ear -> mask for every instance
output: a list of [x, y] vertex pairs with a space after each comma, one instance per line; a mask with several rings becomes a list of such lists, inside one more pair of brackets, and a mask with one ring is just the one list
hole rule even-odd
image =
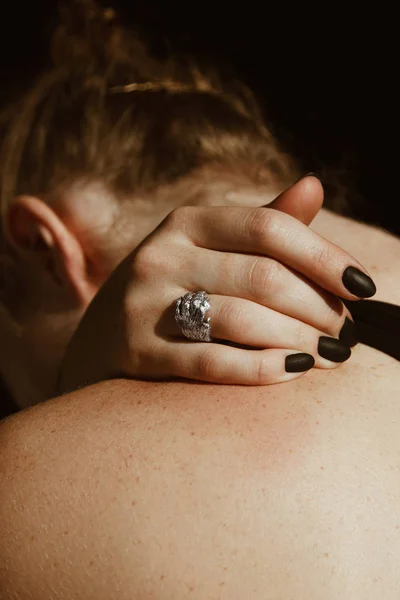
[[84, 251], [78, 240], [52, 208], [38, 198], [30, 196], [18, 196], [9, 209], [6, 221], [9, 241], [19, 255], [27, 257], [46, 270], [55, 283], [59, 286], [63, 286], [74, 294], [78, 303], [86, 305], [90, 302], [97, 290], [96, 286], [88, 279], [87, 262]]

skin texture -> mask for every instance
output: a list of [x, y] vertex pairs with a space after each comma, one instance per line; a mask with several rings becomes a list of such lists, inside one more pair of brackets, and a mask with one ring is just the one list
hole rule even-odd
[[[398, 600], [400, 589], [398, 558], [400, 551], [400, 443], [398, 433], [400, 418], [400, 375], [397, 361], [361, 345], [341, 370], [317, 371], [283, 385], [255, 388], [188, 383], [150, 383], [121, 380], [98, 384], [25, 411], [0, 424], [0, 531], [5, 532], [0, 552], [0, 599], [45, 599], [100, 600], [112, 598], [143, 600], [219, 599], [306, 600]], [[400, 259], [400, 242], [384, 233], [324, 212], [314, 226], [360, 259], [378, 284], [377, 298], [400, 304], [397, 264]]]
[[[8, 299], [14, 313], [3, 319], [0, 312], [0, 374], [19, 406], [25, 407], [78, 387], [120, 375], [161, 379], [177, 376], [218, 383], [265, 384], [291, 379], [299, 374], [287, 373], [284, 368], [287, 355], [297, 351], [312, 353], [317, 368], [335, 368], [339, 364], [318, 355], [318, 340], [321, 334], [338, 337], [348, 311], [338, 299], [325, 291], [351, 299], [341, 281], [342, 271], [350, 264], [361, 267], [355, 259], [306, 228], [320, 209], [323, 199], [323, 185], [314, 177], [305, 177], [279, 195], [268, 208], [254, 210], [250, 208], [269, 204], [280, 190], [252, 184], [241, 174], [208, 167], [144, 197], [133, 196], [121, 204], [101, 184], [76, 182], [53, 203], [31, 196], [18, 196], [9, 209], [10, 236], [21, 258], [16, 270], [22, 280], [20, 289]], [[189, 289], [206, 289], [212, 296], [211, 318], [215, 335], [239, 344], [267, 348], [263, 354], [252, 354], [219, 345], [184, 345], [186, 361], [182, 361], [182, 337], [170, 309], [174, 301]], [[264, 327], [252, 327], [259, 320]], [[272, 255], [260, 258], [253, 253]], [[304, 276], [293, 273], [291, 266]], [[69, 343], [79, 323], [75, 338]]]
[[[21, 258], [17, 270], [22, 281], [21, 289], [12, 295], [11, 304], [15, 313], [12, 317], [0, 310], [0, 373], [17, 404], [22, 408], [53, 397], [58, 382], [60, 365], [71, 337], [93, 297], [115, 268], [174, 209], [182, 205], [230, 205], [254, 206], [272, 201], [281, 189], [256, 189], [246, 181], [227, 172], [217, 173], [213, 169], [181, 180], [142, 197], [136, 195], [121, 204], [101, 183], [76, 182], [52, 203], [28, 195], [15, 198], [8, 215], [10, 237]], [[310, 210], [306, 210], [306, 214], [301, 216], [307, 219]], [[30, 389], [35, 390], [34, 396], [29, 394]]]
[[[217, 383], [254, 384], [269, 384], [289, 379], [284, 370], [284, 359], [289, 352], [304, 351], [314, 355], [316, 367], [333, 368], [327, 354], [323, 360], [317, 351], [318, 341], [323, 332], [337, 337], [343, 326], [345, 316], [342, 303], [321, 289], [328, 286], [340, 296], [351, 296], [341, 283], [341, 274], [352, 257], [293, 218], [278, 211], [264, 208], [253, 210], [227, 207], [196, 209], [186, 207], [174, 213], [135, 251], [120, 264], [97, 295], [83, 319], [68, 349], [62, 370], [61, 391], [71, 391], [83, 385], [122, 374], [128, 377], [158, 379], [175, 376]], [[216, 344], [187, 344], [175, 322], [173, 306], [175, 300], [190, 290], [204, 290], [210, 293], [212, 337], [265, 350], [251, 352]], [[190, 240], [187, 230], [201, 238], [201, 230], [210, 232], [204, 242]], [[286, 251], [287, 268], [280, 260], [280, 251]], [[319, 288], [298, 272], [308, 275], [320, 284]], [[84, 358], [89, 355], [95, 357], [89, 368]], [[222, 234], [211, 229], [216, 222]], [[347, 359], [351, 351], [345, 347]], [[296, 268], [297, 274], [290, 267]]]

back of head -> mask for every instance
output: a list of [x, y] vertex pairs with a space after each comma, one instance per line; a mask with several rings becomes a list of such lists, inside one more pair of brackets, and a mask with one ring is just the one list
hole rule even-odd
[[150, 56], [145, 45], [136, 34], [123, 28], [112, 10], [103, 10], [92, 0], [63, 0], [60, 6], [60, 22], [51, 41], [51, 63], [46, 71], [38, 76], [33, 86], [4, 111], [0, 123], [1, 134], [0, 189], [0, 261], [9, 264], [14, 251], [7, 230], [7, 215], [15, 197], [19, 195], [33, 195], [51, 204], [76, 182], [101, 182], [115, 198], [125, 200], [177, 181], [208, 165], [222, 166], [241, 172], [254, 183], [262, 182], [283, 188], [294, 180], [293, 167], [288, 157], [280, 152], [271, 134], [264, 124], [258, 106], [249, 90], [237, 81], [224, 81], [216, 73], [197, 68], [189, 59], [184, 61], [171, 58], [161, 61]]
[[[32, 85], [5, 110], [0, 121], [0, 218], [1, 308], [7, 328], [14, 327], [9, 337], [19, 342], [13, 355], [3, 333], [3, 348], [8, 360], [1, 367], [9, 374], [10, 356], [17, 356], [24, 381], [28, 381], [27, 369], [39, 387], [51, 388], [65, 347], [87, 303], [114, 267], [140, 240], [132, 241], [130, 224], [134, 218], [139, 229], [142, 224], [136, 213], [136, 204], [145, 205], [144, 212], [154, 213], [155, 198], [170, 194], [170, 199], [178, 196], [177, 183], [186, 188], [186, 180], [203, 183], [203, 173], [227, 170], [250, 180], [282, 188], [294, 179], [290, 162], [279, 150], [263, 122], [256, 103], [246, 88], [235, 82], [224, 83], [218, 75], [198, 68], [189, 61], [157, 60], [150, 56], [143, 42], [133, 33], [122, 28], [112, 10], [101, 10], [93, 0], [63, 0], [60, 9], [60, 22], [51, 42], [51, 63]], [[63, 235], [57, 238], [58, 248], [53, 248], [55, 236], [45, 237], [38, 213], [27, 212], [27, 204], [46, 215]], [[72, 275], [65, 254], [67, 241], [81, 252], [84, 269]], [[17, 373], [8, 384], [16, 397], [21, 394], [11, 386], [23, 379]], [[85, 286], [85, 294], [72, 294], [71, 276], [80, 290]], [[79, 242], [74, 236], [80, 226]], [[89, 201], [87, 191], [95, 189]], [[99, 226], [100, 218], [108, 224]], [[21, 202], [26, 210], [20, 213]], [[113, 214], [109, 221], [103, 216]]]
[[192, 64], [169, 60], [161, 62], [150, 57], [143, 43], [134, 34], [120, 27], [112, 10], [100, 10], [92, 0], [76, 0], [61, 4], [60, 12], [61, 22], [53, 37], [51, 48], [52, 66], [38, 78], [34, 86], [8, 110], [2, 124], [3, 136], [1, 170], [1, 212], [3, 217], [16, 194], [27, 193], [50, 198], [76, 179], [101, 180], [118, 196], [124, 196], [171, 182], [206, 164], [251, 163], [253, 176], [265, 176], [288, 182], [293, 178], [288, 159], [279, 152], [272, 137], [264, 125], [256, 103], [247, 89], [236, 82], [223, 83], [217, 75], [202, 72]]

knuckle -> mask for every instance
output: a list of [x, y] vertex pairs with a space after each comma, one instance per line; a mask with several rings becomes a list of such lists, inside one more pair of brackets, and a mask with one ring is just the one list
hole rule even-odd
[[[347, 315], [348, 311], [342, 301], [337, 297], [329, 292], [320, 288], [316, 288], [318, 294], [315, 314], [317, 317], [316, 323], [314, 326], [319, 328], [322, 331], [327, 332], [331, 335], [337, 335], [338, 327]], [[311, 310], [312, 302], [312, 298], [309, 298], [309, 305]], [[323, 303], [321, 306], [321, 299]]]
[[310, 331], [308, 327], [301, 322], [297, 320], [293, 330], [293, 347], [298, 348], [304, 351], [311, 347], [310, 340], [310, 335], [312, 335], [312, 331]]
[[268, 383], [273, 383], [271, 376], [271, 366], [270, 361], [265, 354], [260, 356], [256, 365], [255, 374], [255, 384], [262, 385]]
[[214, 347], [212, 345], [208, 345], [200, 354], [198, 358], [198, 362], [197, 369], [199, 377], [205, 380], [212, 380], [218, 378], [218, 364]]
[[229, 331], [230, 335], [236, 338], [241, 338], [248, 328], [246, 325], [247, 324], [246, 312], [241, 303], [230, 299], [222, 301], [217, 314], [216, 317], [221, 330], [225, 331]]
[[340, 311], [330, 305], [327, 309], [324, 321], [324, 329], [333, 335], [337, 335], [338, 328], [343, 320], [343, 316], [340, 316]]
[[160, 244], [153, 243], [144, 244], [137, 252], [132, 263], [132, 268], [135, 278], [141, 280], [145, 280], [151, 277], [153, 278], [155, 274], [165, 267], [166, 254]]
[[256, 258], [254, 261], [248, 275], [249, 290], [257, 297], [264, 294], [272, 284], [276, 284], [280, 277], [280, 269], [278, 263], [275, 261], [262, 258]]
[[326, 272], [327, 270], [331, 271], [334, 264], [335, 264], [336, 260], [334, 251], [328, 246], [319, 246], [314, 250], [313, 257], [313, 267], [319, 272], [321, 271]]
[[174, 209], [168, 214], [164, 221], [164, 226], [169, 230], [179, 230], [183, 229], [188, 222], [193, 218], [194, 207], [188, 206], [182, 206]]
[[263, 244], [272, 236], [278, 233], [280, 229], [280, 219], [278, 211], [265, 208], [258, 208], [251, 211], [246, 223], [247, 230], [249, 235], [253, 241]]

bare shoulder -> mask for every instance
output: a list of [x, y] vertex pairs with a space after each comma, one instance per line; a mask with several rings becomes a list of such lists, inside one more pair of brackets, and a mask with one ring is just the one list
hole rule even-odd
[[[0, 545], [0, 589], [6, 589], [9, 597], [46, 600], [53, 597], [84, 600], [135, 597], [165, 600], [229, 598], [235, 600], [309, 599], [398, 600], [400, 593], [398, 562], [400, 551], [400, 437], [400, 374], [397, 362], [369, 348], [356, 347], [351, 360], [341, 368], [330, 372], [314, 370], [299, 380], [262, 389], [187, 383], [154, 384], [121, 380], [102, 383], [22, 412], [0, 424], [0, 527], [6, 543]], [[375, 277], [382, 300], [400, 303], [397, 262], [400, 257], [399, 241], [382, 231], [324, 212], [315, 223], [315, 229], [353, 254]]]
[[326, 210], [322, 210], [313, 222], [312, 228], [331, 241], [342, 247], [358, 260], [369, 272], [376, 282], [378, 291], [374, 299], [400, 304], [400, 239], [380, 228], [369, 225], [338, 215]]
[[269, 388], [245, 388], [184, 383], [156, 384], [125, 381], [105, 382], [25, 411], [0, 425], [2, 494], [0, 526], [7, 543], [0, 545], [0, 584], [13, 598], [47, 600], [53, 591], [60, 600], [122, 597], [182, 600], [190, 594], [198, 600], [226, 597], [235, 600], [347, 598], [353, 600], [398, 599], [400, 588], [397, 559], [400, 552], [398, 508], [400, 501], [398, 424], [400, 420], [399, 388], [389, 397], [384, 395], [384, 382], [377, 377], [374, 399], [361, 382], [365, 373], [358, 364], [349, 390], [349, 378], [315, 372], [308, 378]]

